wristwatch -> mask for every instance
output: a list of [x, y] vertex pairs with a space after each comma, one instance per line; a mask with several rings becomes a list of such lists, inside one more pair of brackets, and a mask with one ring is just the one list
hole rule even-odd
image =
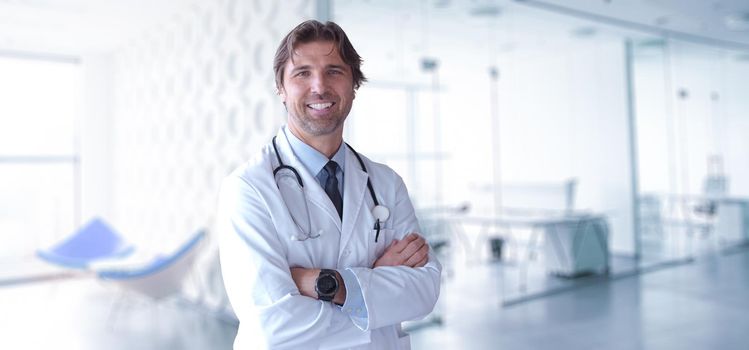
[[338, 290], [339, 286], [338, 281], [336, 277], [336, 271], [329, 269], [321, 269], [315, 283], [315, 290], [318, 295], [318, 299], [324, 301], [332, 301], [334, 297]]

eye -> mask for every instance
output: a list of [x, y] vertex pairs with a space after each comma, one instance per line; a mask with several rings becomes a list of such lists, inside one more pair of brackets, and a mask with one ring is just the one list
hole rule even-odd
[[334, 69], [333, 70], [329, 70], [328, 73], [328, 74], [335, 75], [340, 75], [344, 74], [344, 72], [340, 70]]
[[299, 71], [293, 76], [298, 77], [308, 77], [310, 74], [310, 72], [308, 71]]

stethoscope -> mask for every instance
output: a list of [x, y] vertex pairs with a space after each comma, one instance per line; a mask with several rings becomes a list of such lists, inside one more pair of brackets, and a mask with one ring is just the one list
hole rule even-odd
[[[295, 168], [284, 164], [277, 149], [276, 140], [276, 135], [272, 140], [273, 148], [279, 164], [273, 171], [276, 182], [283, 199], [290, 213], [293, 220], [302, 234], [295, 234], [291, 235], [291, 240], [298, 241], [304, 241], [310, 238], [318, 238], [324, 231], [321, 229], [314, 233], [312, 233], [310, 216], [302, 179]], [[375, 242], [377, 242], [379, 237], [381, 227], [381, 223], [389, 218], [389, 209], [378, 202], [369, 177], [367, 180], [367, 186], [375, 206], [372, 208], [372, 214], [376, 220], [374, 227], [376, 231]], [[346, 145], [356, 157], [363, 171], [368, 174], [367, 170], [360, 156], [351, 146], [346, 143]], [[301, 211], [307, 214], [300, 216], [294, 214]]]

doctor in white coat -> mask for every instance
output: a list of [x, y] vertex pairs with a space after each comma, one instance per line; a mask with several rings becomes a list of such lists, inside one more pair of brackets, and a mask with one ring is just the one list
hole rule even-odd
[[[288, 112], [288, 122], [270, 143], [248, 162], [238, 168], [224, 180], [220, 193], [217, 219], [222, 273], [229, 298], [240, 323], [234, 349], [410, 349], [410, 339], [400, 328], [400, 322], [422, 318], [431, 312], [439, 295], [441, 266], [419, 233], [419, 226], [403, 180], [392, 169], [358, 154], [342, 140], [344, 122], [351, 108], [356, 90], [365, 79], [360, 70], [361, 59], [340, 27], [330, 22], [307, 21], [299, 25], [284, 38], [277, 50], [274, 67], [278, 92]], [[388, 113], [387, 101], [383, 101], [383, 113]]]

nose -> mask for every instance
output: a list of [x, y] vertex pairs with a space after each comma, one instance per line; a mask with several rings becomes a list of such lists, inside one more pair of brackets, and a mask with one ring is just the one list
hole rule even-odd
[[327, 80], [324, 74], [315, 74], [310, 82], [310, 86], [311, 92], [316, 94], [323, 95], [327, 92]]

